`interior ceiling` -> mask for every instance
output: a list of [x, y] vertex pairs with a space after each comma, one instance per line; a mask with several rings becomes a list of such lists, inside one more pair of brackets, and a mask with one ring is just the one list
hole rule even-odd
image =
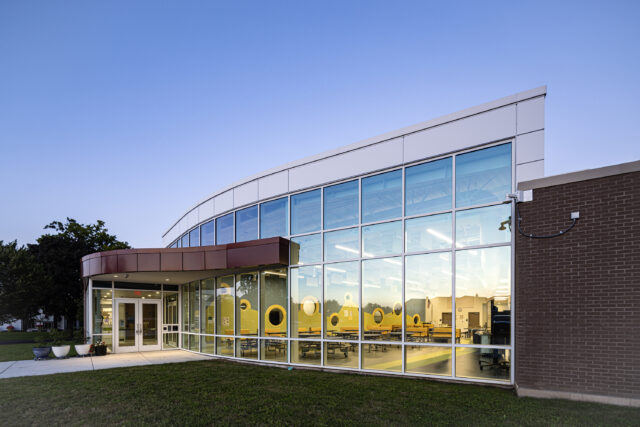
[[[91, 278], [98, 281], [112, 281], [136, 283], [159, 284], [182, 284], [197, 280], [207, 279], [216, 276], [220, 276], [248, 271], [255, 271], [257, 268], [248, 268], [250, 269], [205, 270], [189, 272], [139, 272], [125, 273], [105, 274], [93, 276]], [[283, 265], [275, 265], [271, 266], [262, 266], [260, 270], [271, 268], [283, 268]]]

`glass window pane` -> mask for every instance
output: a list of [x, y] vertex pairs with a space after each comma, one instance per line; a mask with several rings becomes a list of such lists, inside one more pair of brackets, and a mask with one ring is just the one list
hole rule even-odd
[[450, 157], [443, 159], [406, 168], [405, 172], [406, 176], [405, 191], [405, 215], [409, 216], [452, 209], [452, 160]]
[[261, 339], [261, 360], [275, 361], [280, 362], [287, 362], [287, 341], [283, 340], [273, 339]]
[[329, 229], [353, 225], [357, 224], [359, 219], [358, 210], [359, 201], [358, 200], [358, 180], [348, 182], [324, 188], [324, 229]]
[[288, 200], [287, 197], [271, 201], [260, 205], [260, 234], [261, 238], [264, 238], [280, 236], [287, 236], [288, 208]]
[[288, 299], [287, 284], [287, 269], [270, 269], [265, 271], [261, 272], [261, 306], [263, 317], [261, 335], [272, 337], [287, 337], [287, 303]]
[[185, 248], [188, 247], [189, 247], [189, 236], [190, 235], [186, 234], [182, 236], [181, 241], [181, 247]]
[[397, 170], [362, 179], [362, 222], [365, 223], [378, 221], [400, 217], [402, 216], [402, 170]]
[[248, 359], [252, 359], [257, 360], [258, 356], [258, 338], [240, 338], [235, 340], [236, 346], [236, 357]]
[[189, 235], [190, 245], [191, 247], [195, 247], [200, 246], [200, 231], [198, 227], [190, 231]]
[[199, 352], [199, 343], [200, 345], [199, 335], [188, 335], [189, 345], [189, 350]]
[[487, 203], [497, 202], [505, 200], [507, 194], [511, 192], [511, 144], [506, 144], [484, 149], [456, 156], [456, 207], [461, 207]]
[[308, 267], [291, 268], [291, 309], [293, 314], [291, 328], [291, 336], [297, 338], [311, 338], [315, 337], [320, 338], [322, 317], [321, 312], [322, 290], [322, 266], [306, 266]]
[[435, 215], [410, 219], [406, 220], [406, 252], [412, 252], [452, 248], [452, 217], [450, 213]]
[[[235, 293], [234, 280], [234, 275], [216, 278], [216, 329], [218, 334], [223, 335], [234, 335], [234, 297]], [[220, 350], [220, 346], [218, 343], [218, 350]]]
[[234, 217], [232, 213], [216, 219], [216, 244], [220, 245], [221, 244], [234, 243], [234, 234], [233, 230], [234, 226]]
[[451, 342], [452, 327], [451, 316], [452, 270], [451, 252], [405, 256], [405, 279], [406, 341], [415, 342]]
[[402, 221], [394, 221], [396, 222], [385, 223], [362, 227], [362, 239], [363, 249], [362, 253], [363, 257], [371, 257], [396, 254], [402, 253]]
[[113, 315], [112, 308], [112, 298], [111, 289], [105, 289], [97, 290], [93, 290], [93, 332], [96, 334], [112, 334]]
[[293, 265], [298, 265], [322, 262], [321, 234], [315, 234], [313, 235], [302, 236], [291, 238], [290, 250], [291, 252], [290, 263]]
[[359, 331], [359, 261], [342, 263], [328, 264], [324, 266], [325, 301], [324, 306], [325, 330], [325, 338], [357, 340]]
[[393, 345], [377, 344], [372, 342], [363, 344], [362, 354], [363, 356], [362, 365], [363, 369], [384, 371], [401, 372], [402, 370], [402, 347], [399, 345]]
[[199, 333], [199, 281], [189, 283], [189, 331], [193, 333]]
[[[256, 272], [236, 274], [236, 317], [237, 321], [236, 330], [236, 335], [248, 335], [257, 336], [258, 332], [259, 313], [258, 312], [258, 277]], [[242, 345], [242, 342], [238, 342], [238, 345]], [[255, 347], [257, 351], [257, 343]]]
[[254, 240], [258, 238], [258, 206], [253, 206], [236, 212], [236, 242]]
[[456, 212], [456, 247], [461, 248], [468, 246], [482, 245], [496, 243], [506, 243], [511, 241], [511, 208], [510, 204], [499, 205]]
[[[186, 332], [189, 330], [189, 284], [185, 284], [181, 286], [182, 306], [182, 330]], [[188, 341], [187, 345], [182, 348], [188, 348]]]
[[234, 357], [234, 338], [230, 337], [216, 337], [216, 354], [221, 356]]
[[215, 223], [212, 219], [212, 221], [206, 223], [201, 226], [201, 245], [204, 246], [215, 245], [214, 233], [215, 231]]
[[412, 345], [410, 346], [405, 346], [406, 358], [406, 372], [411, 373], [448, 376], [452, 376], [452, 369], [451, 356], [452, 354], [451, 347], [417, 346]]
[[320, 230], [321, 226], [321, 198], [320, 189], [315, 190], [291, 196], [291, 234], [298, 234], [311, 232]]
[[215, 337], [209, 336], [202, 336], [200, 337], [201, 341], [201, 352], [203, 353], [210, 354], [214, 355], [214, 349]]
[[510, 246], [489, 248], [456, 251], [456, 328], [462, 330], [462, 343], [471, 344], [489, 344], [510, 345], [511, 269], [511, 250]]
[[325, 342], [324, 351], [325, 366], [349, 368], [358, 369], [359, 351], [359, 345], [355, 342], [350, 342], [328, 341], [330, 342]]
[[201, 301], [202, 305], [201, 316], [202, 333], [215, 334], [215, 286], [214, 279], [201, 280]]
[[510, 350], [486, 348], [466, 348], [460, 347], [456, 349], [456, 377], [463, 377], [510, 381]]
[[324, 233], [324, 257], [325, 261], [331, 261], [358, 258], [360, 257], [360, 245], [359, 232], [358, 228], [350, 228], [352, 229], [341, 230], [332, 232]]
[[380, 259], [362, 261], [362, 275], [363, 335], [363, 339], [375, 341], [400, 341], [402, 333], [402, 257]]
[[163, 313], [164, 316], [163, 319], [164, 324], [171, 325], [176, 325], [179, 323], [178, 316], [178, 292], [172, 293], [165, 292], [164, 296]]
[[291, 357], [292, 363], [302, 364], [319, 365], [321, 364], [322, 357], [322, 349], [320, 341], [301, 341], [293, 340], [291, 343]]

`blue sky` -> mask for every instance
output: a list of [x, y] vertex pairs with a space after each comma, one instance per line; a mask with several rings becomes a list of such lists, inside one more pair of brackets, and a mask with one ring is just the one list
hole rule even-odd
[[640, 159], [640, 24], [640, 2], [604, 1], [499, 2], [307, 1], [65, 1], [0, 1], [0, 201], [0, 241], [34, 242], [48, 222], [71, 217], [85, 223], [106, 220], [109, 230], [136, 247], [159, 247], [162, 233], [188, 208], [220, 187], [265, 169], [531, 88], [547, 84], [545, 173], [549, 175]]

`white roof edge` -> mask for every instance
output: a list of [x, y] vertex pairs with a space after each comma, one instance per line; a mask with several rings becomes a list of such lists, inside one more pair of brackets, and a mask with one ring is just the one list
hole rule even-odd
[[471, 116], [533, 98], [546, 95], [548, 86], [544, 85], [501, 98], [456, 112], [422, 122], [369, 138], [331, 150], [290, 162], [255, 174], [224, 187], [206, 197], [188, 209], [162, 234], [163, 238], [190, 212], [204, 203], [219, 195], [236, 187], [279, 172], [319, 160], [389, 140]]

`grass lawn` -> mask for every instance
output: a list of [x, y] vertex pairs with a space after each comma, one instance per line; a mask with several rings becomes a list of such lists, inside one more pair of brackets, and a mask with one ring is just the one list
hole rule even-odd
[[224, 424], [373, 424], [414, 425], [418, 424], [499, 425], [639, 425], [640, 409], [570, 401], [517, 398], [511, 390], [471, 385], [450, 384], [424, 380], [343, 374], [236, 364], [231, 362], [212, 360], [208, 361], [136, 367], [0, 380], [0, 411], [4, 425], [45, 424], [123, 424], [206, 425], [215, 423]]
[[[25, 343], [23, 344], [0, 344], [0, 362], [20, 360], [26, 360], [33, 359], [34, 357], [32, 350], [34, 343]], [[69, 356], [76, 356], [77, 354], [73, 345], [71, 345]], [[53, 359], [53, 351], [50, 355]], [[66, 344], [72, 343], [74, 342], [70, 341]]]
[[43, 333], [39, 332], [33, 332], [13, 331], [15, 332], [2, 331], [0, 334], [0, 343], [4, 342], [13, 341], [34, 341], [35, 337]]

